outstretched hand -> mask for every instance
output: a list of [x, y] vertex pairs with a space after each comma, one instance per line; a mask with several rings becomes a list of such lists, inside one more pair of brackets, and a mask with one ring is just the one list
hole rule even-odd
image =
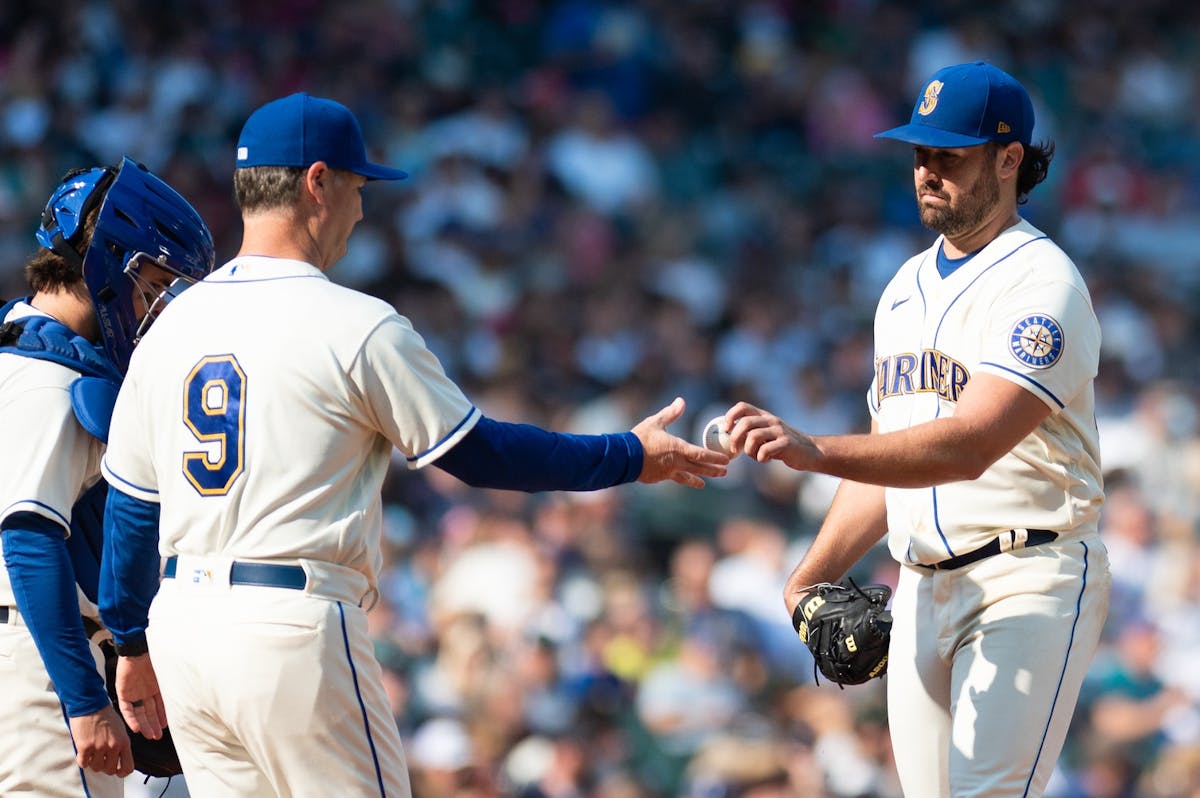
[[679, 419], [687, 407], [682, 397], [677, 397], [671, 404], [637, 424], [632, 430], [642, 444], [644, 451], [643, 468], [637, 481], [648, 484], [668, 480], [696, 488], [702, 488], [705, 483], [703, 477], [725, 477], [729, 460], [727, 455], [698, 446], [668, 432], [667, 427]]

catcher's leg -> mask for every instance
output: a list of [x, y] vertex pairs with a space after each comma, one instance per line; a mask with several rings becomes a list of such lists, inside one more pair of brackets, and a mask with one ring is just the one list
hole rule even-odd
[[54, 798], [79, 798], [88, 795], [98, 798], [113, 798], [122, 794], [124, 780], [79, 767], [76, 762], [74, 745], [63, 709], [31, 634], [14, 612], [8, 622], [0, 625], [0, 796], [25, 794]]
[[950, 668], [938, 653], [938, 615], [933, 576], [902, 565], [897, 590], [892, 603], [893, 625], [889, 653], [887, 688], [889, 726], [896, 765], [904, 795], [926, 798], [949, 798], [948, 755], [950, 740]]
[[1106, 554], [1096, 538], [1042, 546], [987, 559], [957, 576], [951, 593], [957, 606], [982, 608], [961, 618], [962, 635], [954, 656], [953, 691], [955, 698], [949, 778], [955, 798], [991, 796], [1041, 797], [1063, 745], [1081, 686], [1096, 648], [1107, 611], [1110, 582]]

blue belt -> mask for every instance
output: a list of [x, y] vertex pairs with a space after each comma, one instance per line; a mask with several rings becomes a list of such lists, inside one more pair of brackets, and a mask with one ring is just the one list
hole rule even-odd
[[[306, 586], [307, 575], [301, 566], [266, 563], [235, 562], [231, 566], [229, 580], [231, 584], [263, 586], [303, 590]], [[177, 558], [173, 556], [167, 559], [164, 569], [164, 577], [169, 578], [176, 578]]]
[[[934, 570], [954, 570], [1002, 552], [1001, 538], [997, 537], [984, 546], [967, 553], [933, 564], [915, 564], [919, 567]], [[1026, 540], [1022, 548], [1026, 548], [1055, 540], [1059, 536], [1056, 532], [1038, 529], [1028, 529]], [[1003, 534], [1011, 535], [1011, 531]]]

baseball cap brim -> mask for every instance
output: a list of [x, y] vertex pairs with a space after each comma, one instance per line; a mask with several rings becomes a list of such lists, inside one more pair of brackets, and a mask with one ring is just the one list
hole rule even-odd
[[916, 145], [937, 148], [949, 148], [972, 147], [987, 143], [990, 139], [945, 130], [929, 126], [909, 123], [875, 134], [874, 138], [881, 139], [892, 139]]
[[400, 180], [408, 178], [409, 174], [402, 170], [391, 168], [368, 162], [355, 167], [349, 170], [371, 180]]

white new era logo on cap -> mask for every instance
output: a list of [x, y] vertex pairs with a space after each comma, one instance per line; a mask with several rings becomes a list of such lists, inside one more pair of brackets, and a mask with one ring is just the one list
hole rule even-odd
[[237, 153], [237, 160], [244, 160], [248, 158], [248, 148], [244, 146], [238, 148]]

